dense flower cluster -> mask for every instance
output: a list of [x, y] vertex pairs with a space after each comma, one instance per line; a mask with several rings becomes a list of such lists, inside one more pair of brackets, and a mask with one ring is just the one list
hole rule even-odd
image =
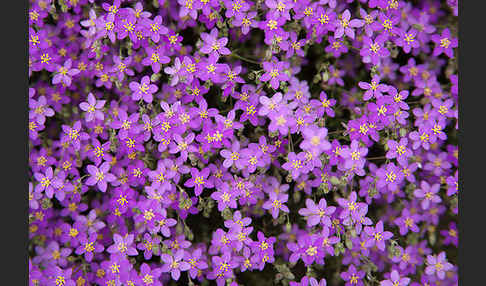
[[30, 0], [29, 12], [29, 285], [82, 286], [88, 285], [127, 286], [194, 285], [381, 285], [386, 286], [457, 285], [458, 148], [457, 1], [349, 0]]

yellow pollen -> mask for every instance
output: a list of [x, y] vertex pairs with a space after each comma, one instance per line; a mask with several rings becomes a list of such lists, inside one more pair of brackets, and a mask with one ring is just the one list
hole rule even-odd
[[94, 250], [94, 248], [93, 243], [95, 242], [88, 242], [90, 243], [86, 243], [84, 247], [85, 251], [88, 252], [93, 252]]
[[397, 176], [393, 171], [390, 171], [390, 172], [386, 174], [386, 181], [388, 182], [392, 182], [392, 184], [395, 180]]
[[276, 29], [277, 23], [275, 20], [269, 20], [267, 24], [267, 26], [268, 26], [270, 30], [272, 30]]
[[380, 232], [378, 232], [374, 234], [374, 239], [377, 241], [381, 241], [383, 238], [382, 233]]
[[54, 259], [56, 260], [60, 258], [60, 252], [58, 250], [54, 250], [52, 253], [53, 260]]
[[155, 215], [152, 210], [153, 209], [148, 209], [150, 210], [145, 210], [144, 215], [144, 219], [147, 221], [149, 221], [153, 219]]
[[224, 192], [221, 196], [222, 201], [225, 202], [229, 202], [230, 200], [230, 195], [226, 192]]
[[231, 155], [231, 159], [234, 161], [238, 160], [240, 156], [239, 157], [239, 153], [235, 152], [234, 151]]
[[65, 278], [62, 276], [57, 276], [55, 281], [56, 285], [57, 286], [64, 286], [65, 284]]
[[371, 44], [369, 49], [373, 52], [376, 53], [380, 50], [380, 47], [378, 43], [375, 43]]
[[412, 34], [406, 34], [405, 37], [405, 41], [409, 44], [413, 42], [414, 42], [415, 38]]
[[315, 246], [310, 246], [308, 249], [307, 247], [306, 254], [310, 256], [315, 256], [313, 255], [317, 254], [317, 247]]
[[444, 38], [440, 40], [440, 46], [447, 49], [451, 43], [449, 39], [448, 38]]

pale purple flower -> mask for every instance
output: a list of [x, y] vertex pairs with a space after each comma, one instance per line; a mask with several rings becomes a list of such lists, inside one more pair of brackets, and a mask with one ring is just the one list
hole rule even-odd
[[427, 266], [425, 269], [425, 273], [428, 275], [433, 275], [437, 276], [442, 281], [445, 277], [445, 273], [453, 268], [453, 265], [447, 261], [446, 257], [446, 253], [443, 251], [437, 255], [428, 255], [427, 258], [426, 262]]
[[133, 93], [132, 94], [132, 100], [137, 101], [141, 99], [141, 98], [147, 103], [151, 103], [153, 99], [153, 93], [157, 92], [158, 91], [158, 87], [154, 84], [150, 84], [150, 80], [149, 76], [145, 76], [141, 79], [140, 83], [134, 81], [130, 82], [129, 86]]
[[315, 225], [320, 224], [326, 227], [331, 227], [332, 224], [330, 216], [336, 211], [336, 207], [332, 206], [327, 206], [326, 200], [322, 197], [317, 206], [312, 199], [306, 199], [305, 204], [306, 202], [306, 208], [303, 208], [298, 211], [299, 214], [307, 217], [307, 224], [310, 228]]
[[95, 119], [104, 120], [104, 114], [101, 109], [103, 108], [106, 102], [106, 100], [96, 100], [96, 99], [92, 93], [89, 93], [87, 98], [87, 102], [82, 102], [78, 105], [83, 111], [87, 112], [86, 115], [86, 121], [89, 122]]
[[123, 255], [134, 256], [138, 254], [138, 251], [132, 245], [132, 244], [134, 240], [134, 235], [132, 234], [128, 234], [124, 236], [118, 235], [120, 234], [115, 233], [113, 236], [114, 244], [107, 248], [107, 251], [112, 254], [119, 253]]
[[63, 66], [59, 65], [57, 66], [58, 73], [53, 76], [52, 82], [53, 84], [57, 84], [61, 82], [63, 82], [66, 86], [70, 86], [71, 85], [72, 77], [76, 75], [80, 72], [79, 70], [75, 68], [71, 68], [72, 64], [72, 59], [67, 59]]
[[282, 193], [269, 192], [269, 200], [268, 200], [261, 206], [265, 209], [270, 210], [271, 213], [273, 218], [276, 219], [278, 216], [280, 209], [284, 212], [288, 213], [289, 211], [288, 207], [284, 204], [288, 199], [288, 194]]
[[424, 181], [422, 181], [419, 188], [414, 191], [414, 196], [422, 200], [421, 202], [421, 206], [424, 210], [428, 209], [431, 203], [440, 203], [442, 200], [438, 194], [438, 193], [440, 189], [440, 184], [433, 184], [431, 187], [428, 182]]
[[93, 165], [89, 165], [87, 166], [87, 170], [90, 175], [90, 176], [85, 182], [86, 185], [90, 186], [97, 185], [98, 189], [102, 192], [105, 192], [107, 188], [107, 184], [116, 180], [116, 178], [113, 174], [109, 173], [110, 168], [110, 164], [109, 162], [105, 162], [100, 165], [100, 167], [97, 167]]
[[354, 28], [358, 28], [363, 26], [364, 25], [364, 21], [363, 20], [355, 19], [350, 20], [351, 16], [350, 12], [347, 8], [342, 14], [334, 34], [335, 39], [341, 38], [345, 33], [349, 38], [354, 39], [355, 35], [355, 33]]

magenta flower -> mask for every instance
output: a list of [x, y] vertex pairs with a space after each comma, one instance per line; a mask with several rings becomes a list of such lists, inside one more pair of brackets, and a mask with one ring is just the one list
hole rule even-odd
[[210, 172], [209, 168], [205, 168], [200, 171], [199, 170], [195, 168], [191, 168], [191, 179], [187, 180], [184, 186], [189, 187], [194, 187], [196, 197], [197, 196], [199, 196], [202, 192], [205, 186], [207, 188], [212, 188], [214, 187], [211, 181], [208, 180], [209, 172]]
[[71, 69], [72, 63], [72, 59], [67, 59], [63, 66], [60, 65], [57, 67], [58, 73], [53, 76], [52, 82], [53, 84], [57, 84], [61, 82], [65, 84], [66, 86], [70, 86], [71, 85], [72, 77], [76, 75], [80, 72], [79, 70], [75, 68]]
[[352, 263], [348, 268], [348, 270], [344, 272], [341, 273], [341, 278], [346, 282], [344, 286], [364, 286], [364, 284], [363, 279], [365, 275], [365, 271], [361, 270], [358, 271], [355, 266]]
[[354, 173], [362, 177], [365, 173], [363, 168], [366, 161], [365, 158], [368, 152], [368, 148], [360, 146], [358, 140], [353, 140], [348, 148], [348, 146], [343, 147], [340, 151], [341, 157], [345, 159], [344, 165], [338, 165], [338, 168], [346, 170], [350, 170]]
[[132, 245], [132, 244], [134, 240], [134, 235], [132, 234], [127, 234], [126, 236], [122, 236], [118, 234], [114, 234], [113, 236], [114, 244], [107, 248], [107, 251], [112, 254], [119, 253], [123, 255], [134, 256], [138, 254], [138, 251]]
[[363, 20], [355, 19], [350, 20], [351, 16], [350, 12], [347, 8], [340, 16], [340, 20], [337, 25], [336, 29], [334, 33], [334, 38], [337, 39], [341, 38], [345, 33], [349, 38], [354, 39], [355, 35], [355, 33], [354, 28], [358, 28], [363, 26], [364, 25], [364, 21]]
[[170, 272], [172, 278], [177, 281], [179, 279], [181, 271], [185, 271], [190, 270], [191, 266], [188, 262], [182, 261], [184, 254], [184, 250], [181, 249], [176, 252], [175, 252], [174, 256], [166, 254], [161, 254], [161, 258], [164, 263], [164, 264], [161, 269], [162, 272]]
[[410, 282], [410, 278], [406, 277], [401, 277], [398, 272], [397, 270], [392, 270], [390, 275], [390, 279], [384, 280], [380, 282], [380, 286], [407, 286]]
[[98, 234], [95, 232], [91, 233], [88, 237], [84, 232], [79, 239], [79, 245], [74, 252], [78, 255], [84, 254], [84, 257], [88, 263], [89, 262], [93, 259], [95, 253], [100, 253], [104, 250], [104, 246], [102, 244], [98, 243], [97, 238]]
[[150, 80], [149, 76], [145, 76], [141, 79], [141, 83], [135, 82], [131, 82], [129, 85], [130, 89], [133, 91], [132, 96], [132, 100], [137, 101], [141, 99], [141, 98], [147, 103], [151, 103], [153, 99], [153, 93], [157, 92], [158, 88], [156, 85], [150, 84]]
[[284, 204], [288, 199], [288, 194], [280, 193], [276, 193], [272, 191], [272, 192], [269, 193], [269, 200], [265, 202], [262, 206], [264, 209], [271, 210], [272, 217], [275, 219], [277, 218], [280, 210], [284, 212], [288, 213], [289, 211], [288, 207]]
[[299, 176], [303, 171], [303, 164], [305, 161], [305, 153], [302, 152], [298, 154], [293, 153], [295, 152], [289, 152], [287, 162], [282, 165], [283, 168], [291, 173], [293, 179], [297, 179]]
[[211, 194], [211, 198], [212, 198], [218, 202], [218, 209], [219, 211], [223, 211], [226, 207], [232, 208], [236, 208], [237, 207], [236, 196], [233, 192], [229, 187], [227, 183], [223, 183], [221, 186], [217, 187], [217, 191]]
[[426, 264], [425, 273], [428, 275], [434, 275], [442, 281], [445, 277], [445, 273], [453, 268], [453, 265], [447, 261], [445, 252], [442, 252], [437, 255], [428, 255], [426, 260]]
[[41, 96], [36, 100], [32, 98], [29, 99], [29, 109], [30, 107], [29, 116], [29, 120], [35, 120], [35, 122], [41, 125], [45, 124], [46, 118], [46, 117], [50, 117], [54, 116], [55, 113], [53, 109], [49, 107], [45, 96]]
[[389, 86], [385, 84], [380, 84], [380, 78], [377, 74], [372, 78], [371, 83], [361, 82], [358, 83], [359, 87], [365, 90], [367, 90], [366, 91], [363, 96], [363, 100], [369, 100], [373, 98], [373, 97], [377, 99], [383, 96], [383, 93], [388, 91], [389, 90]]
[[438, 193], [440, 189], [440, 185], [438, 184], [433, 184], [431, 187], [428, 182], [424, 181], [422, 181], [420, 185], [420, 188], [415, 190], [414, 193], [415, 197], [421, 199], [421, 205], [422, 209], [426, 210], [429, 209], [430, 205], [433, 203], [440, 203], [442, 200], [438, 194]]
[[456, 38], [452, 38], [450, 31], [447, 27], [442, 31], [442, 35], [437, 34], [431, 35], [431, 39], [436, 45], [433, 51], [433, 56], [437, 56], [441, 54], [442, 53], [446, 54], [449, 58], [453, 58], [454, 57], [454, 53], [453, 48], [454, 48], [458, 47], [458, 39]]
[[87, 112], [86, 115], [86, 121], [91, 121], [95, 119], [104, 120], [104, 113], [100, 110], [104, 107], [106, 100], [96, 100], [96, 99], [92, 93], [89, 93], [87, 98], [87, 102], [82, 102], [78, 105], [83, 111]]
[[389, 57], [390, 53], [389, 50], [385, 46], [386, 36], [383, 34], [381, 34], [374, 39], [367, 36], [363, 36], [363, 46], [361, 50], [360, 49], [360, 54], [363, 58], [363, 63], [370, 63], [377, 66], [381, 58]]
[[204, 43], [200, 50], [202, 53], [207, 54], [226, 55], [228, 55], [232, 52], [227, 48], [225, 47], [228, 42], [228, 38], [225, 37], [218, 39], [218, 29], [214, 28], [213, 28], [209, 34], [207, 33], [201, 33], [201, 37]]
[[384, 231], [383, 226], [383, 222], [380, 220], [376, 225], [375, 227], [368, 227], [368, 226], [364, 228], [365, 233], [369, 236], [365, 243], [365, 246], [369, 248], [375, 246], [380, 250], [383, 251], [385, 250], [385, 241], [390, 239], [393, 235], [392, 233], [388, 231]]
[[100, 165], [100, 167], [97, 167], [93, 165], [89, 165], [87, 166], [87, 170], [90, 175], [90, 177], [85, 181], [86, 185], [90, 186], [97, 185], [98, 189], [102, 192], [105, 192], [107, 188], [107, 184], [113, 182], [116, 178], [113, 174], [109, 173], [110, 167], [110, 166], [109, 162], [105, 162]]
[[332, 206], [327, 206], [326, 200], [322, 197], [317, 206], [312, 199], [306, 199], [305, 204], [306, 202], [306, 208], [299, 209], [298, 213], [303, 216], [307, 217], [307, 224], [310, 228], [315, 225], [320, 224], [326, 227], [331, 227], [331, 220], [330, 216], [336, 211], [336, 207]]
[[285, 81], [289, 80], [289, 76], [284, 72], [285, 67], [286, 69], [287, 64], [286, 62], [278, 61], [274, 58], [272, 62], [263, 62], [263, 68], [265, 72], [260, 78], [261, 81], [264, 82], [270, 81], [270, 85], [271, 85], [273, 89], [277, 90], [279, 88], [281, 81]]
[[231, 147], [231, 151], [226, 149], [220, 151], [221, 156], [226, 159], [223, 162], [223, 167], [228, 168], [229, 168], [234, 165], [237, 169], [242, 169], [243, 167], [243, 161], [241, 157], [240, 150], [240, 146], [238, 141], [234, 141]]

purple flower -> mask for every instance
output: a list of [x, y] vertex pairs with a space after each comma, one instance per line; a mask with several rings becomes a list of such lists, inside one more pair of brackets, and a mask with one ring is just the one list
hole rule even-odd
[[98, 234], [95, 232], [91, 233], [88, 237], [84, 232], [79, 239], [80, 244], [78, 248], [76, 248], [75, 253], [78, 255], [84, 254], [84, 256], [87, 262], [89, 262], [92, 260], [95, 253], [101, 253], [104, 249], [103, 245], [97, 242], [97, 238]]
[[217, 28], [213, 28], [209, 34], [207, 33], [201, 33], [201, 37], [204, 43], [200, 50], [202, 53], [207, 54], [226, 55], [228, 55], [232, 52], [227, 48], [225, 47], [228, 42], [228, 38], [225, 37], [218, 39], [218, 30]]
[[380, 84], [380, 78], [377, 74], [372, 78], [371, 83], [361, 82], [358, 83], [359, 87], [365, 90], [367, 90], [366, 91], [363, 96], [363, 100], [369, 100], [374, 97], [377, 99], [383, 96], [382, 92], [387, 92], [389, 88], [388, 85], [384, 84]]
[[100, 165], [100, 167], [97, 167], [93, 165], [89, 165], [87, 166], [87, 170], [90, 175], [90, 177], [85, 181], [86, 185], [90, 186], [97, 185], [98, 189], [102, 192], [105, 192], [107, 188], [107, 183], [111, 183], [111, 182], [115, 181], [116, 178], [113, 174], [109, 173], [110, 167], [110, 166], [109, 162], [105, 162]]
[[404, 177], [403, 173], [398, 168], [394, 163], [390, 163], [385, 166], [377, 170], [376, 174], [379, 178], [376, 184], [377, 188], [382, 189], [386, 191], [393, 191], [397, 190], [399, 184], [403, 181]]
[[384, 280], [380, 282], [380, 286], [407, 286], [410, 282], [410, 278], [406, 277], [400, 277], [400, 276], [397, 270], [392, 270], [390, 275], [390, 279]]
[[155, 43], [158, 43], [160, 39], [160, 35], [164, 35], [168, 33], [168, 29], [163, 25], [162, 24], [162, 16], [158, 15], [152, 20], [151, 20], [147, 18], [146, 17], [147, 21], [145, 24], [148, 28], [147, 30], [150, 37]]
[[77, 68], [71, 69], [72, 63], [72, 59], [67, 59], [63, 66], [60, 65], [57, 67], [58, 73], [54, 75], [52, 82], [53, 84], [57, 84], [61, 82], [63, 82], [66, 86], [70, 86], [71, 85], [72, 77], [80, 72]]
[[434, 275], [442, 281], [445, 277], [445, 273], [453, 268], [453, 265], [447, 261], [445, 252], [442, 252], [437, 255], [428, 255], [427, 258], [426, 262], [427, 266], [425, 269], [425, 273], [428, 275]]
[[459, 47], [458, 46], [458, 42], [457, 38], [452, 38], [451, 35], [449, 28], [445, 28], [439, 36], [439, 34], [435, 34], [431, 36], [431, 39], [436, 45], [433, 51], [433, 55], [434, 57], [439, 55], [442, 53], [446, 54], [449, 58], [452, 58], [454, 53], [453, 48]]
[[341, 273], [341, 278], [346, 282], [345, 286], [364, 286], [363, 279], [365, 275], [365, 271], [361, 270], [358, 271], [355, 266], [352, 263], [348, 268], [348, 270], [344, 272]]
[[211, 181], [208, 180], [209, 175], [210, 171], [207, 167], [199, 171], [199, 170], [195, 168], [191, 168], [191, 177], [184, 185], [184, 186], [189, 187], [194, 187], [196, 197], [197, 196], [199, 196], [202, 192], [205, 186], [207, 188], [212, 188], [214, 187]]
[[363, 168], [366, 161], [365, 158], [369, 150], [365, 147], [360, 147], [358, 140], [353, 140], [348, 148], [348, 146], [343, 147], [340, 151], [340, 155], [345, 159], [344, 165], [337, 165], [341, 169], [350, 170], [360, 176], [363, 176], [365, 173]]
[[119, 253], [125, 255], [125, 254], [129, 256], [134, 256], [138, 254], [137, 250], [132, 245], [134, 239], [134, 235], [132, 234], [128, 234], [124, 236], [124, 237], [120, 235], [115, 233], [113, 236], [114, 244], [107, 248], [107, 251], [112, 254]]
[[32, 98], [29, 99], [29, 109], [30, 107], [29, 115], [29, 119], [33, 120], [37, 123], [41, 125], [45, 123], [46, 117], [50, 117], [54, 116], [55, 113], [53, 109], [49, 107], [45, 96], [41, 96], [36, 100]]
[[337, 207], [331, 206], [328, 207], [326, 201], [323, 197], [317, 206], [311, 199], [306, 199], [305, 204], [306, 202], [306, 208], [303, 208], [298, 211], [299, 214], [307, 217], [307, 224], [310, 228], [315, 225], [320, 224], [326, 227], [331, 227], [332, 224], [330, 216], [335, 212], [336, 208]]
[[72, 276], [72, 268], [71, 268], [64, 270], [60, 268], [60, 267], [56, 265], [56, 266], [47, 269], [45, 275], [45, 281], [46, 285], [61, 286], [59, 285], [66, 286], [75, 286], [76, 282], [72, 279], [71, 274]]
[[355, 35], [355, 32], [353, 28], [358, 28], [363, 26], [364, 25], [364, 21], [358, 19], [354, 19], [350, 20], [351, 16], [350, 12], [347, 8], [340, 16], [340, 20], [338, 24], [334, 33], [334, 38], [337, 39], [341, 38], [345, 33], [349, 38], [354, 39]]
[[262, 206], [264, 209], [271, 210], [272, 217], [275, 219], [277, 218], [280, 210], [284, 212], [288, 213], [289, 211], [288, 207], [284, 204], [288, 199], [288, 194], [279, 193], [275, 193], [273, 191], [269, 193], [269, 200], [265, 202]]
[[35, 192], [38, 193], [45, 191], [46, 195], [51, 198], [54, 194], [54, 190], [55, 186], [56, 188], [60, 186], [59, 182], [54, 179], [53, 176], [53, 172], [52, 167], [49, 167], [46, 169], [44, 174], [40, 173], [34, 173], [35, 180], [36, 179], [39, 183], [35, 188]]
[[336, 104], [336, 100], [332, 98], [328, 100], [327, 94], [323, 91], [321, 91], [320, 96], [319, 95], [320, 100], [311, 100], [311, 104], [312, 104], [317, 108], [317, 112], [316, 113], [317, 117], [320, 117], [326, 114], [330, 117], [334, 117], [335, 113], [333, 109], [332, 109], [335, 104]]
[[431, 203], [439, 203], [443, 200], [439, 197], [437, 193], [438, 193], [440, 189], [440, 184], [433, 184], [431, 187], [428, 182], [424, 181], [422, 181], [420, 185], [420, 188], [415, 190], [414, 193], [415, 197], [416, 197], [422, 200], [421, 205], [422, 209], [426, 210], [429, 209]]
[[161, 269], [162, 272], [170, 272], [172, 278], [177, 281], [179, 279], [181, 271], [185, 271], [190, 270], [191, 266], [188, 262], [182, 261], [184, 254], [184, 250], [182, 250], [182, 249], [177, 251], [174, 255], [174, 256], [166, 254], [161, 254], [161, 258], [164, 263], [164, 264]]
[[398, 143], [394, 140], [388, 140], [387, 144], [389, 148], [389, 150], [386, 154], [386, 159], [391, 159], [396, 158], [398, 162], [401, 166], [405, 166], [408, 165], [408, 158], [412, 156], [413, 154], [412, 152], [407, 146], [408, 141], [406, 137], [402, 137]]
[[132, 96], [132, 100], [137, 101], [143, 98], [143, 100], [147, 103], [151, 103], [153, 99], [153, 93], [157, 92], [158, 88], [156, 85], [150, 84], [150, 80], [149, 76], [144, 76], [141, 81], [140, 83], [135, 82], [131, 82], [129, 85], [130, 89], [133, 91]]
[[86, 121], [88, 122], [94, 120], [95, 118], [100, 120], [104, 120], [104, 113], [100, 110], [104, 107], [106, 100], [96, 100], [96, 99], [92, 93], [88, 93], [88, 101], [86, 102], [82, 102], [78, 105], [83, 111], [87, 112], [86, 115]]
[[341, 54], [345, 54], [348, 52], [348, 48], [347, 47], [342, 40], [336, 39], [332, 36], [329, 36], [328, 41], [329, 39], [329, 44], [330, 45], [326, 46], [325, 51], [327, 53], [332, 53], [334, 57], [338, 58]]
[[405, 53], [410, 53], [413, 47], [414, 48], [418, 48], [420, 45], [419, 41], [415, 38], [418, 32], [414, 29], [412, 28], [408, 30], [408, 31], [400, 29], [399, 32], [399, 36], [395, 41], [397, 45], [398, 46], [402, 47]]
[[282, 165], [283, 168], [291, 173], [293, 179], [297, 179], [299, 176], [303, 171], [303, 164], [305, 161], [305, 153], [302, 152], [296, 155], [294, 152], [289, 152], [287, 162]]
[[383, 34], [379, 34], [374, 40], [367, 36], [363, 36], [363, 46], [361, 50], [360, 49], [360, 54], [363, 58], [363, 63], [370, 63], [374, 65], [378, 65], [380, 59], [383, 58], [388, 57], [390, 54], [389, 50], [385, 46], [386, 36]]
[[157, 268], [151, 269], [151, 267], [146, 263], [142, 263], [141, 267], [140, 268], [140, 272], [139, 276], [141, 281], [140, 283], [145, 283], [141, 285], [160, 286], [162, 286], [162, 283], [161, 283], [159, 278], [162, 273], [162, 272], [161, 268]]
[[146, 260], [150, 260], [154, 251], [154, 246], [158, 245], [160, 242], [160, 238], [156, 237], [152, 238], [152, 237], [149, 233], [145, 233], [143, 237], [143, 240], [137, 245], [137, 249], [145, 251], [144, 252], [144, 257]]
[[219, 211], [223, 211], [226, 207], [232, 208], [236, 208], [237, 206], [236, 200], [236, 196], [233, 192], [229, 187], [227, 183], [223, 183], [221, 186], [217, 187], [217, 191], [211, 194], [211, 198], [212, 198], [218, 202], [218, 209]]
[[367, 248], [372, 247], [376, 245], [379, 250], [384, 251], [385, 249], [385, 241], [390, 239], [393, 235], [392, 233], [388, 231], [384, 231], [383, 226], [383, 222], [380, 220], [376, 225], [375, 227], [368, 227], [368, 226], [364, 228], [365, 233], [368, 235], [368, 239], [366, 240], [365, 245]]
[[226, 149], [220, 151], [221, 156], [226, 159], [223, 162], [223, 167], [228, 168], [229, 168], [234, 165], [237, 169], [242, 169], [243, 167], [243, 163], [241, 157], [240, 150], [240, 146], [238, 141], [234, 141], [231, 147], [231, 151]]
[[222, 286], [225, 284], [225, 280], [233, 276], [233, 268], [235, 268], [239, 265], [233, 261], [230, 252], [226, 252], [221, 256], [213, 256], [212, 259], [213, 271], [208, 274], [208, 279], [216, 279], [217, 285]]
[[277, 90], [279, 88], [280, 84], [281, 81], [285, 81], [289, 80], [289, 76], [284, 72], [284, 70], [288, 64], [288, 63], [280, 61], [278, 61], [274, 58], [272, 62], [263, 62], [263, 68], [265, 72], [260, 78], [260, 81], [265, 82], [270, 81], [270, 85], [271, 85], [273, 89]]
[[193, 279], [200, 275], [201, 271], [207, 269], [208, 265], [203, 256], [202, 248], [198, 248], [191, 253], [189, 251], [185, 252], [184, 260], [190, 265], [190, 267], [188, 271], [191, 278]]
[[412, 214], [408, 209], [404, 208], [402, 211], [402, 215], [396, 219], [395, 220], [394, 222], [399, 228], [400, 235], [406, 235], [410, 229], [413, 232], [419, 232], [419, 228], [416, 224], [421, 220], [419, 215], [415, 213]]

